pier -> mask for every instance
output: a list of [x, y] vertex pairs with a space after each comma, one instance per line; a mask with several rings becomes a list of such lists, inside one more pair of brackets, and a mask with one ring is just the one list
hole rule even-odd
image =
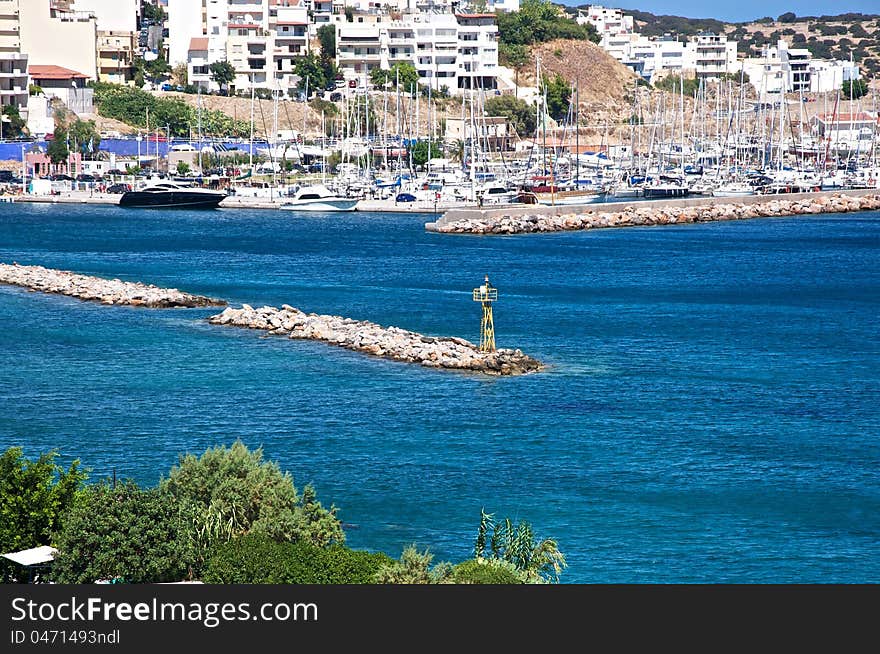
[[876, 188], [833, 192], [763, 195], [729, 198], [704, 197], [687, 199], [608, 203], [572, 206], [537, 206], [533, 205], [479, 210], [454, 210], [446, 212], [439, 220], [424, 224], [427, 231], [442, 233], [501, 235], [584, 230], [602, 228], [680, 224], [756, 218], [848, 212], [880, 209], [880, 192]]
[[157, 308], [225, 306], [226, 301], [213, 298], [185, 293], [175, 289], [162, 288], [141, 283], [122, 281], [118, 279], [107, 279], [37, 266], [24, 266], [16, 263], [10, 264], [0, 263], [0, 283], [22, 287], [32, 291], [64, 295], [86, 301], [100, 302], [109, 305], [120, 305]]
[[228, 307], [221, 313], [208, 318], [210, 323], [265, 331], [273, 335], [286, 336], [290, 338], [315, 340], [347, 349], [401, 362], [415, 363], [426, 367], [473, 371], [496, 376], [517, 375], [537, 371], [543, 368], [541, 363], [519, 350], [500, 349], [489, 352], [480, 351], [478, 346], [464, 339], [453, 337], [432, 337], [394, 327], [384, 327], [375, 323], [336, 316], [307, 313], [286, 304], [279, 308], [268, 306], [254, 308], [245, 304], [239, 309]]

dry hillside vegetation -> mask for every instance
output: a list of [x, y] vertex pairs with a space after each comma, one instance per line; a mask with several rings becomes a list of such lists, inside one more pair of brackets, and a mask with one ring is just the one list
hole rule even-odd
[[529, 63], [519, 70], [519, 86], [535, 85], [536, 58], [540, 58], [540, 67], [543, 75], [550, 76], [559, 74], [578, 89], [580, 123], [584, 125], [602, 126], [627, 120], [632, 115], [632, 100], [637, 78], [634, 73], [592, 42], [578, 40], [556, 40], [530, 47]]

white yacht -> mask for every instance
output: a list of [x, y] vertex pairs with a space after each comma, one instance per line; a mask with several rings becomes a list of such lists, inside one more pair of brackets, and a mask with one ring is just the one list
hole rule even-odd
[[280, 208], [284, 210], [295, 211], [326, 212], [343, 212], [354, 211], [359, 200], [339, 195], [331, 191], [323, 185], [314, 185], [312, 186], [304, 186], [297, 190], [292, 199], [282, 204]]

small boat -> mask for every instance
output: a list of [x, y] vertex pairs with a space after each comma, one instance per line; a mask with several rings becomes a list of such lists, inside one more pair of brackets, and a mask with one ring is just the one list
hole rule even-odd
[[672, 198], [685, 197], [689, 195], [689, 190], [686, 185], [669, 182], [661, 182], [661, 183], [643, 186], [643, 196], [650, 199], [667, 198]]
[[743, 182], [732, 182], [727, 184], [723, 184], [714, 189], [712, 192], [712, 197], [742, 197], [755, 195], [755, 188], [748, 184]]
[[359, 200], [335, 194], [324, 186], [319, 185], [301, 187], [294, 195], [291, 200], [282, 204], [280, 208], [284, 210], [297, 211], [330, 212], [354, 211]]
[[221, 201], [227, 197], [227, 192], [209, 189], [178, 182], [164, 181], [152, 184], [140, 190], [127, 191], [120, 196], [119, 206], [137, 208], [157, 208], [212, 209], [217, 208]]

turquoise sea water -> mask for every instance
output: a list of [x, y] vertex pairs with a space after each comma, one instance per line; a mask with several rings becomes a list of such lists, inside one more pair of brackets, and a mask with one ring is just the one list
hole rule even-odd
[[308, 311], [343, 315], [435, 334], [478, 339], [480, 308], [469, 295], [487, 273], [500, 292], [495, 319], [499, 347], [519, 347], [550, 365], [542, 374], [498, 379], [410, 366], [326, 346], [206, 324], [210, 309], [150, 310], [104, 306], [0, 285], [0, 448], [21, 444], [30, 456], [57, 447], [66, 460], [79, 456], [97, 478], [115, 474], [153, 485], [182, 454], [242, 438], [292, 473], [298, 486], [313, 481], [322, 501], [339, 505], [351, 546], [398, 554], [409, 543], [430, 547], [437, 560], [462, 560], [471, 554], [480, 509], [531, 521], [539, 535], [556, 537], [569, 562], [563, 583], [693, 582], [878, 582], [880, 572], [880, 214], [873, 213], [510, 237], [438, 236], [422, 229], [431, 216], [360, 214], [301, 216], [269, 211], [161, 212], [100, 207], [0, 204], [0, 259], [156, 284], [252, 304], [290, 304]]

